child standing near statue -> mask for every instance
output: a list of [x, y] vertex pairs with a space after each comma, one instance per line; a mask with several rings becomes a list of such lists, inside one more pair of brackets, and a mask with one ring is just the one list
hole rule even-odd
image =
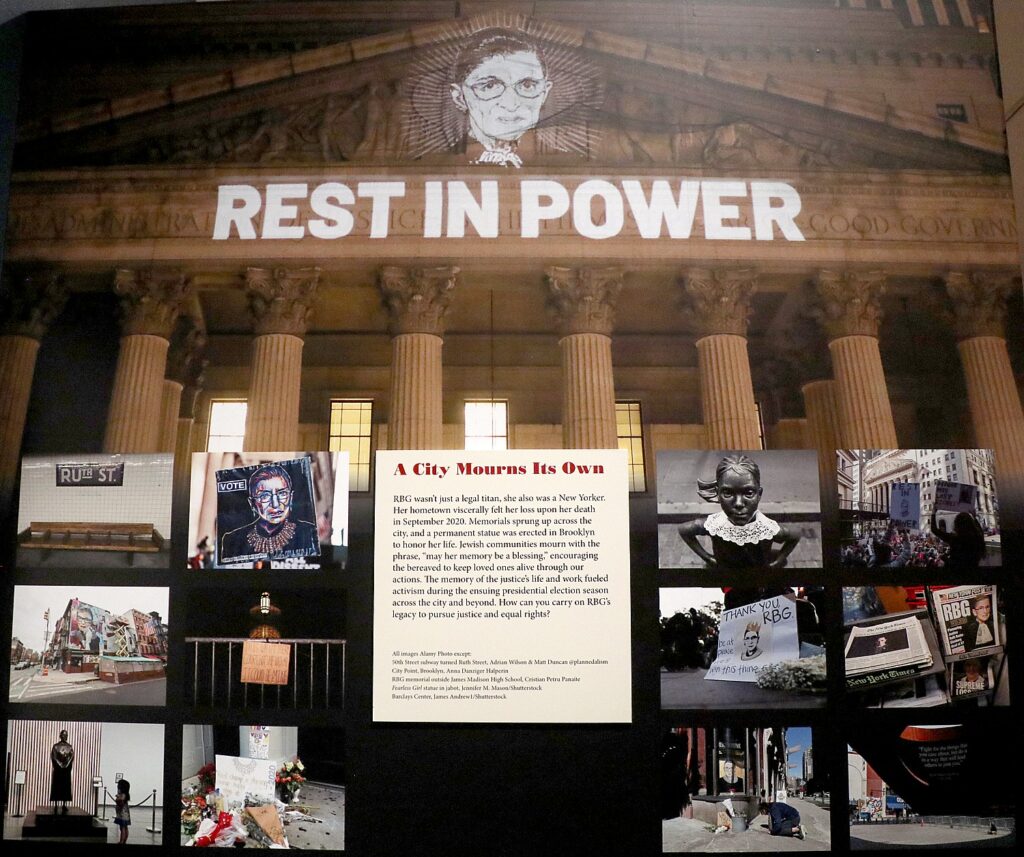
[[115, 797], [115, 823], [119, 828], [119, 839], [118, 844], [126, 844], [128, 837], [128, 829], [131, 823], [130, 806], [130, 783], [124, 779], [120, 779], [117, 784], [118, 791]]

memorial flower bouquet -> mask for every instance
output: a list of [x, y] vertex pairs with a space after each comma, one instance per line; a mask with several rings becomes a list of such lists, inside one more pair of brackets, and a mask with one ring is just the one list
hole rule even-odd
[[216, 770], [214, 763], [208, 763], [199, 769], [196, 775], [199, 779], [200, 783], [200, 790], [202, 794], [206, 795], [211, 793], [215, 790]]
[[203, 796], [192, 793], [182, 794], [182, 806], [181, 819], [182, 831], [189, 836], [194, 836], [202, 820], [210, 814], [210, 807]]
[[275, 774], [275, 780], [281, 795], [282, 803], [292, 803], [297, 797], [300, 786], [306, 779], [303, 775], [305, 767], [297, 756], [294, 761], [284, 762]]
[[759, 687], [770, 689], [822, 693], [827, 690], [826, 658], [823, 654], [796, 660], [783, 661], [766, 667], [758, 672], [757, 683]]

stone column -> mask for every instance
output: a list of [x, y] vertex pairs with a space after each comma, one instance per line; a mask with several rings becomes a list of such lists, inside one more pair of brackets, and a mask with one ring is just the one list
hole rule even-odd
[[298, 433], [303, 341], [312, 311], [320, 274], [320, 268], [278, 269], [248, 268], [246, 274], [247, 295], [254, 324], [254, 333], [245, 436], [245, 450], [274, 451], [296, 450], [298, 442]]
[[1003, 510], [1017, 509], [1024, 500], [1024, 414], [1009, 357], [1005, 336], [1006, 304], [1016, 285], [1014, 275], [1002, 272], [950, 272], [945, 279], [946, 289], [951, 299], [959, 352], [965, 376], [975, 441], [980, 447], [993, 449], [998, 492]]
[[823, 503], [823, 513], [827, 516], [838, 508], [837, 451], [840, 447], [840, 430], [839, 401], [836, 381], [830, 379], [812, 381], [803, 385], [801, 389], [804, 400], [810, 441], [818, 453], [819, 479]]
[[841, 441], [844, 448], [895, 448], [897, 444], [896, 432], [881, 359], [878, 338], [881, 315], [880, 298], [885, 288], [884, 272], [820, 271], [817, 278], [817, 291], [821, 301], [820, 317], [828, 336], [838, 397]]
[[161, 409], [164, 376], [170, 337], [180, 310], [190, 292], [190, 284], [179, 270], [137, 270], [119, 269], [115, 275], [114, 291], [121, 296], [122, 335], [103, 448], [106, 453], [156, 452], [160, 449]]
[[67, 292], [57, 272], [38, 270], [13, 275], [0, 294], [0, 388], [0, 523], [4, 520], [11, 503], [17, 472], [36, 359], [41, 339], [50, 323], [63, 309], [67, 299]]
[[614, 384], [611, 349], [614, 303], [622, 286], [623, 272], [616, 268], [585, 268], [575, 269], [552, 267], [547, 270], [547, 281], [550, 293], [549, 304], [557, 315], [561, 337], [559, 341], [562, 358], [562, 428], [564, 449], [618, 448], [616, 424]]
[[164, 452], [173, 452], [176, 445], [177, 421], [183, 387], [181, 383], [169, 378], [164, 378], [161, 399], [161, 409], [159, 451]]
[[460, 270], [454, 266], [425, 269], [409, 269], [388, 265], [380, 271], [379, 284], [383, 301], [389, 315], [389, 332], [392, 338], [392, 355], [388, 446], [392, 449], [439, 449], [442, 445], [442, 353], [444, 320]]
[[756, 272], [749, 269], [695, 269], [687, 272], [683, 284], [686, 307], [692, 312], [698, 335], [697, 343], [702, 407], [707, 447], [713, 449], [759, 449], [761, 445], [746, 339], [751, 297], [756, 287]]
[[190, 319], [181, 319], [170, 346], [167, 373], [165, 381], [164, 422], [162, 438], [162, 448], [175, 453], [174, 470], [175, 502], [178, 502], [178, 493], [183, 489], [183, 498], [186, 502], [191, 471], [192, 431], [196, 399], [200, 390], [207, 362], [203, 356], [207, 339], [206, 334]]
[[769, 448], [782, 450], [807, 449], [807, 420], [803, 418], [779, 418], [769, 430]]

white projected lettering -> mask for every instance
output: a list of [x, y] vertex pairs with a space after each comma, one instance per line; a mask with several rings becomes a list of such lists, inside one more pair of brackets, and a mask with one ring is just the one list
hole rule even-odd
[[[805, 241], [796, 219], [802, 209], [798, 191], [786, 182], [714, 179], [582, 180], [569, 187], [554, 179], [525, 179], [502, 188], [497, 181], [430, 180], [415, 188], [404, 181], [359, 181], [351, 185], [334, 181], [316, 185], [271, 182], [262, 188], [243, 184], [219, 186], [213, 240], [301, 239], [307, 237], [329, 241], [350, 236], [383, 239], [398, 232], [407, 237], [412, 229], [424, 238], [443, 239], [518, 237], [532, 240], [557, 229], [592, 241], [632, 236], [640, 239], [762, 241], [770, 240]], [[398, 211], [392, 202], [403, 199], [415, 208]]]

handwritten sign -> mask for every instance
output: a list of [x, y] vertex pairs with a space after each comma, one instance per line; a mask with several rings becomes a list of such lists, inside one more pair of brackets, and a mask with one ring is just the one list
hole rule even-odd
[[759, 671], [770, 664], [799, 657], [799, 644], [797, 634], [796, 605], [792, 596], [779, 596], [722, 612], [720, 621], [717, 656], [704, 678], [710, 680], [755, 682]]
[[916, 483], [896, 483], [891, 486], [890, 520], [897, 525], [911, 529], [920, 529], [920, 485]]
[[216, 776], [215, 785], [228, 805], [243, 802], [247, 794], [259, 798], [270, 800], [274, 799], [276, 763], [272, 761], [229, 756], [215, 755]]
[[935, 509], [938, 510], [958, 513], [962, 512], [973, 513], [976, 507], [977, 487], [969, 484], [937, 480], [935, 484]]
[[249, 742], [249, 757], [256, 759], [268, 759], [270, 746], [270, 727], [262, 725], [250, 725]]
[[289, 644], [270, 643], [255, 641], [246, 641], [243, 645], [241, 679], [243, 683], [275, 685], [287, 685], [289, 678], [289, 666], [291, 655], [291, 648]]

